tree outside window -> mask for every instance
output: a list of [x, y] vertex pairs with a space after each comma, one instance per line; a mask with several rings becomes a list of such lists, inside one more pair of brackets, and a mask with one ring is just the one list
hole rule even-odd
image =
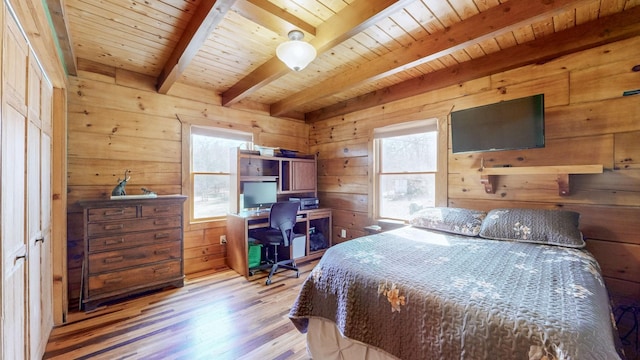
[[237, 148], [251, 141], [251, 134], [235, 132], [229, 132], [212, 128], [192, 127], [191, 138], [191, 154], [192, 208], [192, 219], [198, 221], [216, 219], [226, 216], [229, 209], [230, 177], [230, 167], [231, 151], [235, 152]]
[[375, 129], [375, 160], [376, 186], [375, 202], [377, 212], [376, 216], [380, 218], [407, 220], [412, 214], [421, 209], [435, 206], [435, 177], [437, 170], [437, 133], [434, 122], [419, 121]]

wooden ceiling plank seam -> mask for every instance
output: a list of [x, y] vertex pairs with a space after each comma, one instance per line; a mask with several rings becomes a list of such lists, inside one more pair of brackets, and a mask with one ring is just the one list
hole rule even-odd
[[432, 34], [443, 29], [444, 27], [441, 23], [426, 6], [422, 1], [417, 1], [413, 3], [408, 5], [405, 9], [425, 30], [428, 34]]
[[[81, 26], [84, 32], [75, 32], [82, 35], [77, 38], [83, 38], [88, 40], [95, 39], [91, 42], [122, 48], [125, 43], [135, 44], [142, 47], [144, 51], [161, 51], [165, 52], [172, 47], [176, 43], [165, 38], [164, 42], [156, 38], [154, 39], [138, 36], [131, 36], [134, 35], [118, 27], [108, 27], [97, 21], [92, 21], [88, 19], [76, 19], [73, 27]], [[130, 48], [137, 48], [135, 45]]]
[[157, 84], [159, 93], [166, 94], [175, 81], [179, 78], [213, 30], [224, 18], [224, 17], [236, 0], [203, 0], [198, 7], [188, 26], [185, 30], [180, 40], [174, 49], [158, 78]]
[[[108, 29], [121, 29], [122, 32], [128, 34], [127, 38], [137, 37], [141, 37], [149, 39], [164, 39], [176, 43], [180, 39], [172, 34], [173, 28], [167, 27], [165, 29], [142, 23], [139, 23], [133, 26], [124, 22], [114, 20], [113, 17], [108, 17], [106, 13], [98, 13], [86, 11], [86, 9], [80, 9], [73, 6], [68, 6], [70, 18], [70, 29], [79, 28], [77, 32], [81, 33], [85, 32], [84, 27], [87, 23], [104, 27]], [[104, 22], [109, 22], [108, 27]]]
[[452, 8], [453, 8], [460, 19], [463, 20], [475, 15], [476, 15], [480, 12], [473, 0], [448, 0]]
[[[310, 42], [320, 54], [341, 43], [374, 24], [379, 20], [401, 9], [409, 0], [358, 0], [351, 6], [345, 7], [341, 12], [337, 13], [316, 29], [318, 34]], [[222, 94], [222, 102], [224, 106], [228, 106], [244, 98], [273, 81], [291, 72], [278, 58], [274, 57], [257, 68], [232, 87]]]
[[[174, 5], [170, 5], [163, 1], [145, 1], [127, 0], [129, 4], [125, 8], [145, 17], [148, 17], [156, 21], [173, 27], [177, 27], [182, 30], [188, 25], [189, 20], [194, 12], [198, 2], [184, 1], [178, 3], [183, 6]], [[119, 0], [105, 0], [116, 6], [122, 6], [122, 2]]]
[[285, 37], [288, 32], [294, 29], [298, 29], [304, 32], [306, 36], [315, 36], [316, 32], [316, 27], [302, 20], [292, 16], [278, 16], [284, 14], [281, 10], [276, 14], [258, 5], [251, 1], [245, 0], [239, 0], [234, 5], [232, 11], [234, 11], [253, 22], [266, 28], [281, 36]]
[[[168, 21], [162, 21], [151, 16], [147, 13], [137, 11], [130, 7], [124, 7], [119, 3], [114, 3], [107, 1], [76, 0], [67, 5], [72, 8], [82, 9], [79, 13], [90, 13], [118, 24], [123, 24], [132, 29], [141, 28], [148, 28], [147, 33], [152, 34], [156, 31], [163, 31], [166, 33], [170, 33], [174, 32], [177, 26], [181, 31], [184, 28], [178, 24], [172, 23]], [[82, 2], [83, 6], [77, 5], [73, 4]], [[117, 8], [121, 11], [114, 10], [113, 7]]]
[[373, 93], [366, 94], [343, 103], [339, 103], [319, 110], [308, 112], [305, 121], [312, 123], [317, 121], [371, 107], [453, 85], [492, 74], [505, 71], [529, 64], [545, 61], [565, 55], [640, 35], [640, 23], [636, 22], [640, 15], [640, 6], [624, 12], [618, 13], [554, 34], [547, 38], [538, 39], [506, 49], [498, 53], [490, 54], [484, 57], [463, 63], [455, 67], [442, 69], [420, 78], [416, 78], [387, 89], [380, 89]]
[[[415, 42], [413, 46], [407, 47], [378, 58], [370, 63], [347, 75], [341, 75], [327, 79], [313, 86], [271, 105], [271, 116], [277, 116], [296, 108], [308, 102], [341, 89], [358, 86], [367, 81], [372, 81], [451, 53], [500, 34], [522, 26], [528, 22], [547, 18], [587, 0], [559, 0], [552, 2], [544, 1], [512, 0], [448, 27], [446, 31], [426, 37]], [[506, 12], [510, 16], [503, 16]]]

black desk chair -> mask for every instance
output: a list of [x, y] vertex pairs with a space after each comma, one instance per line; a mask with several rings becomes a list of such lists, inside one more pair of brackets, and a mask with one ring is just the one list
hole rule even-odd
[[[265, 246], [266, 258], [266, 263], [254, 268], [249, 269], [252, 276], [255, 270], [271, 269], [266, 281], [266, 285], [270, 285], [273, 274], [280, 268], [296, 271], [296, 277], [299, 277], [299, 271], [293, 259], [278, 260], [278, 248], [282, 246], [287, 247], [291, 246], [294, 238], [301, 236], [293, 233], [300, 202], [275, 202], [271, 207], [269, 215], [269, 224], [270, 228], [260, 232], [256, 232], [252, 235], [261, 242]], [[270, 255], [269, 247], [273, 247], [273, 254]]]

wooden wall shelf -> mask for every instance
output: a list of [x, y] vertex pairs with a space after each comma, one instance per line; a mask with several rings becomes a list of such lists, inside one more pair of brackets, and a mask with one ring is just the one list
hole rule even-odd
[[570, 195], [569, 179], [569, 175], [574, 174], [592, 174], [603, 173], [603, 165], [599, 165], [569, 165], [547, 166], [515, 167], [503, 167], [481, 168], [481, 183], [484, 185], [486, 193], [495, 193], [496, 187], [496, 176], [505, 175], [533, 175], [556, 174], [560, 197]]

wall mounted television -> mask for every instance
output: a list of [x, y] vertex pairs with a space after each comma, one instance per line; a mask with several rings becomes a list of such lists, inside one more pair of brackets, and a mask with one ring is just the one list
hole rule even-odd
[[241, 207], [245, 209], [256, 209], [269, 208], [273, 203], [277, 202], [277, 182], [262, 182], [256, 181], [254, 182], [244, 182], [243, 185], [242, 195], [243, 203]]
[[452, 153], [477, 152], [538, 148], [545, 147], [544, 124], [544, 94], [537, 95], [491, 104], [474, 108], [451, 112], [451, 129]]

